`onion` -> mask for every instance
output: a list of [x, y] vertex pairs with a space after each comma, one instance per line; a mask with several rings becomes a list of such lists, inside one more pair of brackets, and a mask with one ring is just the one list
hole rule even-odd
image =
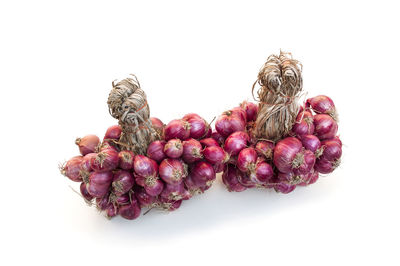
[[144, 187], [147, 194], [148, 194], [151, 196], [157, 196], [163, 191], [164, 187], [164, 183], [159, 179], [152, 179], [146, 178], [148, 179], [145, 179]]
[[203, 137], [208, 133], [209, 127], [209, 126], [205, 120], [196, 114], [188, 114], [182, 119], [186, 121], [190, 124], [190, 137], [195, 139], [199, 139]]
[[310, 184], [315, 183], [318, 178], [318, 172], [314, 170], [310, 170], [312, 171], [310, 172], [305, 175], [303, 175], [297, 176], [297, 179], [301, 181], [301, 182], [296, 185], [302, 186], [306, 186]]
[[114, 175], [112, 185], [113, 190], [116, 195], [119, 196], [126, 193], [132, 188], [134, 184], [134, 180], [133, 176], [129, 171], [123, 170], [119, 170], [114, 173]]
[[245, 173], [255, 172], [254, 171], [255, 169], [258, 156], [256, 150], [253, 148], [246, 148], [242, 150], [241, 150], [238, 156], [237, 161], [237, 165], [238, 169]]
[[330, 161], [326, 159], [317, 159], [316, 163], [315, 164], [314, 169], [318, 172], [323, 174], [327, 174], [333, 172], [340, 164], [340, 159], [338, 160]]
[[111, 141], [113, 140], [103, 140], [103, 142], [99, 146], [97, 150], [101, 151], [100, 152], [104, 150], [111, 149], [116, 150], [114, 151], [119, 152], [119, 148]]
[[205, 134], [204, 138], [210, 138], [212, 135], [212, 129], [210, 125], [208, 123], [208, 127], [207, 125], [208, 129], [206, 135]]
[[150, 120], [152, 124], [153, 128], [155, 128], [157, 130], [162, 131], [165, 125], [164, 124], [160, 119], [155, 117], [151, 117]]
[[91, 162], [93, 157], [94, 159], [97, 155], [97, 153], [89, 153], [84, 156], [80, 165], [80, 174], [84, 182], [87, 183], [88, 179], [87, 181], [88, 176], [92, 170], [92, 167]]
[[263, 141], [258, 141], [255, 147], [255, 149], [260, 156], [264, 156], [266, 159], [271, 160], [273, 159], [273, 152], [275, 147], [274, 143], [270, 141], [266, 141], [262, 140]]
[[164, 147], [164, 153], [170, 158], [179, 158], [183, 153], [183, 148], [182, 141], [179, 139], [172, 139], [168, 141]]
[[89, 182], [87, 185], [87, 189], [90, 195], [94, 196], [92, 197], [100, 198], [106, 195], [109, 191], [109, 189], [113, 180], [113, 175], [111, 171], [108, 171], [104, 172], [92, 172], [89, 177]]
[[225, 138], [220, 134], [216, 131], [214, 131], [213, 133], [212, 131], [211, 138], [212, 138], [217, 141], [220, 146], [224, 144], [225, 142]]
[[201, 140], [200, 141], [200, 142], [202, 146], [202, 147], [206, 148], [207, 147], [218, 146], [216, 147], [220, 146], [218, 142], [214, 139], [212, 138], [206, 138]]
[[166, 156], [164, 152], [164, 147], [166, 143], [166, 142], [162, 140], [158, 140], [156, 141], [152, 141], [154, 142], [150, 143], [147, 149], [147, 156], [152, 159], [159, 163], [160, 162], [164, 159], [166, 158]]
[[185, 195], [187, 191], [185, 190], [184, 183], [182, 182], [180, 183], [175, 185], [171, 184], [167, 184], [161, 194], [161, 197], [173, 201], [175, 201], [183, 199], [186, 195]]
[[292, 128], [292, 132], [296, 135], [298, 136], [309, 135], [313, 134], [315, 129], [313, 122], [313, 115], [308, 111], [302, 111], [297, 115], [295, 123]]
[[140, 207], [149, 207], [155, 202], [156, 198], [146, 193], [145, 189], [142, 187], [137, 186], [134, 188], [135, 194], [135, 195], [139, 203]]
[[320, 159], [325, 159], [329, 161], [333, 161], [338, 160], [341, 158], [342, 152], [342, 147], [341, 142], [336, 140], [337, 139], [334, 139], [330, 140], [325, 140], [321, 142], [322, 148], [323, 149], [322, 154], [320, 157]]
[[[135, 183], [142, 187], [144, 187], [145, 183], [145, 177], [138, 175], [135, 172], [133, 173], [134, 177]], [[154, 176], [153, 180], [156, 179]]]
[[183, 179], [187, 174], [184, 167], [183, 163], [179, 160], [175, 159], [171, 159], [167, 158], [169, 159], [164, 159], [161, 163], [159, 167], [159, 174], [162, 180], [169, 184], [176, 184], [174, 185], [181, 183]]
[[83, 156], [89, 153], [94, 153], [100, 142], [100, 139], [95, 135], [88, 135], [82, 138], [77, 138], [75, 142], [79, 147], [80, 152]]
[[337, 124], [333, 118], [326, 114], [318, 114], [314, 116], [315, 133], [316, 135], [320, 140], [331, 139], [335, 137], [338, 129], [338, 125]]
[[222, 176], [222, 180], [225, 185], [230, 192], [240, 192], [246, 190], [246, 187], [239, 183], [238, 178], [238, 177], [241, 173], [240, 172], [235, 166], [231, 165], [226, 165]]
[[256, 186], [256, 185], [250, 178], [247, 174], [240, 171], [238, 171], [238, 173], [237, 178], [240, 184], [247, 188], [252, 188]]
[[274, 188], [276, 192], [281, 192], [279, 193], [287, 194], [293, 191], [296, 187], [296, 185], [293, 185], [282, 181], [274, 185]]
[[218, 118], [215, 124], [215, 127], [217, 131], [221, 136], [226, 137], [237, 131], [244, 131], [245, 129], [246, 123], [242, 116], [239, 112], [226, 111]]
[[120, 151], [118, 155], [119, 159], [119, 168], [126, 170], [128, 170], [133, 169], [134, 155], [135, 154], [131, 151], [123, 150], [125, 151]]
[[239, 106], [240, 107], [235, 107], [229, 111], [233, 113], [232, 114], [239, 116], [244, 122], [246, 125], [247, 121], [247, 115], [245, 110]]
[[167, 141], [171, 139], [177, 138], [181, 140], [185, 140], [189, 138], [190, 134], [190, 125], [187, 121], [183, 120], [172, 120], [172, 121], [168, 123], [166, 127], [164, 128], [164, 132], [165, 140], [167, 140]]
[[316, 113], [323, 114], [327, 114], [329, 115], [336, 120], [337, 120], [337, 115], [335, 106], [332, 100], [332, 99], [327, 96], [321, 95], [317, 96], [309, 99], [307, 99], [306, 106], [308, 107], [312, 106], [311, 107]]
[[130, 197], [129, 193], [128, 193], [121, 195], [117, 196], [111, 193], [110, 196], [110, 202], [114, 204], [113, 205], [119, 206], [126, 205], [130, 203]]
[[109, 171], [113, 170], [118, 166], [119, 162], [118, 152], [114, 149], [110, 148], [106, 149], [103, 149], [101, 152], [97, 153], [96, 157], [91, 158], [91, 166], [94, 171], [100, 172], [105, 171]]
[[60, 168], [61, 173], [65, 176], [69, 178], [71, 180], [77, 182], [81, 182], [82, 180], [82, 178], [80, 174], [81, 166], [82, 160], [83, 162], [83, 157], [81, 156], [75, 156], [69, 160], [62, 166]]
[[204, 182], [207, 184], [205, 185], [210, 185], [215, 178], [216, 178], [216, 174], [213, 167], [209, 163], [202, 161], [197, 163], [196, 163], [194, 167], [191, 170], [191, 175], [193, 179], [196, 182]]
[[104, 139], [110, 139], [119, 140], [122, 132], [121, 126], [119, 125], [113, 125], [108, 128], [105, 134]]
[[110, 202], [110, 193], [108, 193], [102, 197], [100, 197], [96, 198], [96, 205], [99, 210], [106, 210], [110, 205], [114, 205]]
[[143, 155], [136, 155], [134, 159], [134, 170], [136, 174], [140, 176], [145, 178], [150, 177], [156, 177], [157, 175], [158, 167], [157, 163], [153, 160]]
[[161, 197], [160, 200], [164, 209], [169, 211], [173, 211], [177, 209], [181, 206], [182, 200], [176, 200], [178, 201], [173, 200], [169, 200], [163, 197]]
[[131, 203], [126, 205], [124, 205], [119, 208], [118, 214], [122, 217], [126, 219], [131, 220], [138, 218], [140, 215], [141, 210], [137, 201], [135, 197], [133, 197]]
[[256, 184], [265, 184], [271, 180], [273, 178], [274, 174], [273, 169], [271, 165], [261, 160], [258, 160], [256, 164], [255, 169], [249, 173], [249, 177], [252, 182]]
[[223, 172], [225, 164], [226, 163], [220, 163], [222, 164], [217, 164], [213, 165], [213, 166], [215, 173], [219, 173]]
[[298, 167], [302, 162], [302, 155], [301, 151], [303, 147], [301, 143], [297, 138], [291, 137], [287, 137], [277, 143], [274, 152], [274, 156], [273, 161], [278, 170], [283, 173], [287, 173], [291, 172], [293, 168]]
[[316, 171], [315, 171], [311, 173], [311, 176], [308, 181], [308, 185], [315, 183], [318, 179], [319, 177], [319, 173]]
[[226, 152], [232, 156], [239, 154], [239, 152], [243, 149], [247, 147], [247, 143], [249, 142], [249, 136], [247, 133], [238, 131], [240, 132], [238, 132], [232, 133], [226, 140], [225, 142], [224, 149]]
[[314, 153], [308, 150], [305, 150], [300, 153], [299, 152], [296, 156], [295, 162], [297, 160], [298, 165], [294, 165], [293, 172], [294, 174], [298, 175], [302, 175], [306, 174], [310, 172], [314, 166], [316, 159]]
[[199, 141], [198, 141], [194, 139], [188, 139], [190, 140], [183, 141], [183, 151], [182, 158], [184, 162], [189, 163], [193, 163], [200, 160], [202, 157], [203, 159], [202, 151], [202, 147]]
[[110, 204], [110, 206], [109, 204], [105, 210], [106, 212], [106, 217], [110, 219], [110, 218], [115, 217], [118, 213], [118, 208], [112, 204]]
[[321, 152], [322, 152], [321, 147], [321, 143], [319, 139], [314, 135], [304, 135], [301, 137], [301, 141], [304, 148], [311, 151], [312, 152], [317, 156], [315, 157], [319, 157]]
[[80, 186], [80, 191], [82, 196], [86, 201], [91, 202], [93, 200], [93, 196], [91, 195], [90, 194], [87, 189], [86, 185], [83, 181]]
[[257, 117], [258, 111], [258, 106], [251, 102], [245, 101], [240, 105], [243, 110], [245, 110], [246, 114], [246, 118], [247, 122], [255, 121]]
[[208, 147], [203, 150], [203, 155], [205, 159], [209, 162], [214, 165], [218, 164], [222, 164], [226, 163], [229, 159], [230, 157], [221, 147], [217, 146], [211, 146], [213, 147]]

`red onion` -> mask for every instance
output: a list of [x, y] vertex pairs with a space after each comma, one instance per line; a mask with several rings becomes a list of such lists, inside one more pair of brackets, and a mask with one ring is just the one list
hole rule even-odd
[[325, 174], [331, 173], [332, 172], [338, 167], [340, 163], [340, 159], [338, 160], [330, 161], [326, 159], [317, 159], [316, 163], [315, 164], [314, 169], [320, 173]]
[[203, 155], [205, 159], [209, 162], [214, 165], [218, 164], [222, 164], [226, 163], [229, 159], [230, 156], [222, 148], [218, 146], [211, 146], [213, 147], [208, 147], [203, 150]]
[[187, 121], [183, 120], [172, 120], [172, 121], [168, 123], [166, 127], [164, 128], [164, 132], [165, 140], [167, 140], [167, 141], [171, 139], [177, 138], [181, 140], [185, 140], [189, 138], [190, 134], [190, 125]]
[[118, 208], [112, 204], [110, 204], [110, 206], [109, 204], [105, 210], [106, 212], [106, 217], [110, 219], [110, 218], [115, 217], [118, 213]]
[[119, 208], [118, 214], [122, 217], [126, 219], [131, 220], [138, 218], [140, 215], [141, 210], [137, 201], [133, 196], [132, 201], [130, 204], [124, 205]]
[[316, 171], [315, 171], [311, 173], [311, 176], [308, 181], [308, 185], [315, 183], [318, 179], [319, 177], [319, 173]]
[[164, 147], [164, 153], [170, 158], [179, 158], [183, 153], [183, 148], [182, 141], [179, 139], [172, 139], [168, 141]]
[[149, 178], [145, 180], [144, 186], [146, 193], [150, 195], [151, 196], [157, 196], [162, 192], [164, 188], [164, 184], [159, 178], [151, 180]]
[[314, 116], [315, 133], [316, 135], [320, 140], [331, 139], [335, 137], [338, 129], [338, 126], [334, 119], [328, 115], [324, 114], [318, 114]]
[[235, 166], [231, 165], [226, 165], [222, 176], [222, 180], [223, 182], [226, 186], [229, 192], [234, 192], [232, 191], [239, 192], [246, 190], [246, 187], [239, 183], [238, 179], [238, 175], [240, 175], [240, 173], [238, 169]]
[[[306, 186], [310, 184], [315, 183], [315, 182], [318, 178], [318, 172], [312, 169], [310, 172], [304, 175], [297, 176], [297, 180], [298, 180], [301, 182], [296, 185], [302, 186]], [[311, 182], [313, 183], [310, 183]]]
[[136, 155], [134, 159], [134, 170], [137, 175], [144, 177], [153, 177], [157, 176], [158, 167], [157, 163], [153, 160], [143, 155]]
[[172, 200], [171, 200], [161, 197], [160, 200], [164, 209], [169, 211], [173, 211], [177, 209], [181, 206], [182, 200], [176, 200], [178, 201]]
[[114, 175], [112, 185], [114, 193], [118, 196], [119, 196], [126, 193], [132, 188], [134, 184], [134, 180], [133, 176], [130, 171], [123, 170], [119, 170], [114, 173]]
[[309, 173], [314, 166], [316, 159], [314, 153], [308, 150], [304, 150], [296, 155], [296, 157], [295, 161], [297, 160], [298, 165], [294, 165], [293, 172], [296, 175], [303, 175]]
[[312, 152], [318, 157], [319, 157], [321, 150], [320, 151], [321, 145], [321, 143], [319, 139], [314, 135], [304, 135], [301, 137], [301, 141], [304, 148], [311, 151]]
[[186, 192], [183, 181], [177, 185], [167, 184], [161, 194], [161, 197], [173, 201], [181, 200], [185, 196]]
[[186, 121], [193, 118], [201, 119], [201, 118], [198, 114], [194, 113], [188, 113], [190, 114], [186, 114], [182, 119]]
[[103, 149], [101, 152], [97, 153], [96, 157], [92, 157], [91, 160], [91, 166], [94, 171], [100, 172], [105, 171], [109, 171], [113, 170], [118, 166], [119, 162], [118, 152], [114, 149], [110, 148], [106, 149]]
[[258, 156], [256, 150], [253, 148], [246, 148], [242, 150], [241, 150], [238, 156], [237, 161], [237, 166], [242, 172], [246, 173], [254, 172], [255, 169]]
[[89, 194], [88, 190], [87, 189], [86, 185], [83, 181], [80, 186], [80, 191], [82, 196], [86, 201], [91, 202], [93, 198], [93, 196]]
[[128, 170], [133, 169], [134, 155], [135, 154], [131, 151], [123, 150], [125, 151], [120, 151], [118, 155], [119, 159], [119, 166], [121, 169]]
[[201, 140], [200, 139], [201, 146], [205, 148], [205, 147], [220, 146], [218, 142], [215, 139], [211, 138], [206, 138]]
[[309, 99], [307, 99], [306, 106], [308, 107], [312, 106], [311, 107], [316, 113], [323, 114], [327, 114], [329, 115], [336, 120], [337, 120], [337, 116], [335, 106], [332, 100], [332, 99], [327, 96], [321, 95], [317, 96]]
[[288, 184], [290, 183], [284, 182], [283, 181], [274, 185], [274, 188], [276, 192], [281, 192], [279, 193], [287, 194], [293, 191], [296, 187], [296, 185]]
[[105, 172], [92, 172], [89, 177], [89, 182], [87, 185], [87, 189], [88, 191], [93, 197], [100, 198], [107, 194], [109, 191], [110, 186], [113, 180], [113, 175], [111, 171], [107, 171]]
[[100, 197], [96, 198], [96, 205], [99, 210], [106, 210], [110, 205], [114, 205], [110, 202], [110, 193], [108, 193], [102, 197]]
[[209, 163], [202, 161], [197, 163], [196, 163], [194, 167], [192, 168], [191, 173], [192, 178], [196, 181], [205, 182], [208, 186], [216, 178], [216, 174], [213, 167]]
[[256, 184], [265, 184], [271, 180], [273, 178], [274, 174], [273, 169], [271, 165], [263, 161], [258, 160], [256, 164], [255, 169], [249, 173], [249, 177], [252, 182]]
[[200, 160], [202, 157], [203, 159], [202, 151], [202, 147], [199, 141], [198, 141], [194, 139], [188, 139], [190, 140], [183, 141], [183, 151], [182, 158], [184, 162], [189, 163], [193, 163]]
[[226, 137], [237, 131], [244, 131], [245, 129], [246, 123], [241, 114], [237, 112], [227, 111], [216, 120], [215, 127], [217, 131], [221, 136]]
[[244, 122], [246, 125], [247, 121], [247, 115], [245, 110], [239, 106], [240, 107], [235, 107], [229, 111], [233, 113], [232, 114], [239, 116]]
[[199, 139], [203, 137], [208, 133], [209, 127], [209, 126], [205, 120], [199, 116], [195, 114], [189, 114], [184, 117], [183, 120], [187, 121], [190, 125], [190, 137], [195, 139]]
[[240, 105], [243, 110], [245, 110], [246, 114], [246, 118], [247, 122], [255, 121], [257, 117], [258, 111], [258, 106], [251, 102], [245, 101]]
[[[145, 183], [145, 177], [138, 175], [135, 172], [133, 173], [134, 177], [135, 183], [142, 187], [144, 187]], [[153, 181], [155, 178], [154, 176]]]
[[110, 196], [110, 202], [114, 204], [115, 205], [119, 206], [126, 205], [130, 203], [130, 197], [129, 193], [128, 193], [121, 195], [117, 196], [111, 193]]
[[225, 142], [224, 149], [227, 153], [233, 156], [237, 155], [243, 149], [247, 147], [247, 143], [249, 142], [249, 136], [247, 133], [239, 131], [239, 132], [232, 133], [226, 140]]
[[301, 155], [302, 146], [301, 142], [297, 138], [291, 137], [287, 137], [277, 143], [274, 152], [274, 156], [273, 161], [278, 170], [283, 173], [287, 173], [291, 172], [293, 168], [298, 167], [302, 163], [301, 159], [302, 153]]
[[166, 143], [166, 142], [162, 140], [158, 140], [149, 144], [148, 148], [147, 149], [147, 156], [152, 159], [159, 163], [160, 162], [164, 159], [166, 158], [166, 156], [164, 152], [164, 147]]
[[302, 111], [297, 115], [296, 120], [292, 128], [292, 133], [293, 131], [294, 135], [300, 136], [307, 135], [312, 135], [314, 132], [315, 128], [313, 122], [313, 116], [311, 112], [307, 111]]
[[113, 125], [108, 128], [105, 134], [104, 139], [110, 139], [119, 140], [122, 132], [121, 126], [117, 125]]
[[208, 123], [208, 129], [206, 135], [205, 134], [204, 138], [210, 138], [212, 135], [212, 129], [210, 125]]
[[212, 131], [211, 138], [212, 138], [218, 142], [219, 146], [223, 145], [225, 142], [225, 138], [220, 134], [216, 131], [214, 131], [213, 133]]
[[261, 140], [263, 141], [258, 141], [255, 147], [255, 149], [260, 156], [264, 156], [266, 159], [271, 160], [273, 159], [273, 153], [275, 146], [273, 142], [269, 141], [265, 141]]
[[100, 142], [100, 139], [95, 135], [88, 135], [82, 138], [77, 138], [75, 142], [79, 147], [80, 152], [83, 156], [89, 153], [94, 153]]
[[176, 184], [174, 185], [181, 183], [183, 179], [187, 174], [181, 161], [176, 159], [171, 159], [167, 158], [169, 159], [164, 159], [161, 163], [159, 167], [159, 174], [162, 180], [169, 184]]
[[219, 173], [223, 172], [225, 164], [226, 163], [220, 163], [222, 164], [217, 164], [213, 165], [214, 170], [216, 174]]
[[82, 178], [80, 174], [81, 166], [82, 160], [83, 162], [83, 157], [81, 156], [75, 156], [66, 162], [65, 165], [61, 166], [60, 169], [61, 173], [65, 176], [69, 178], [71, 180], [77, 182], [81, 182], [82, 180]]
[[335, 139], [331, 139], [333, 140], [325, 140], [321, 142], [321, 144], [323, 148], [322, 154], [320, 157], [320, 159], [325, 159], [329, 161], [339, 160], [341, 158], [342, 152], [342, 147], [341, 142], [340, 142]]
[[137, 186], [134, 188], [135, 194], [135, 195], [139, 203], [140, 207], [150, 207], [155, 201], [156, 199], [157, 198], [146, 193], [145, 189], [142, 187]]
[[240, 184], [247, 188], [252, 188], [256, 186], [256, 185], [250, 178], [247, 174], [240, 171], [238, 171], [238, 173], [237, 178]]
[[155, 130], [161, 130], [159, 131], [163, 130], [164, 126], [165, 126], [163, 122], [158, 118], [154, 117], [151, 117], [150, 120], [152, 124], [153, 128], [157, 129]]
[[94, 159], [97, 155], [97, 153], [89, 153], [84, 156], [82, 161], [80, 165], [80, 175], [84, 183], [88, 183], [88, 179], [89, 175], [92, 170], [92, 167], [91, 162], [93, 157]]
[[119, 152], [119, 148], [117, 147], [115, 143], [112, 142], [112, 140], [103, 140], [103, 142], [99, 146], [97, 150], [101, 151], [100, 152], [104, 150], [111, 149], [116, 150], [114, 151]]

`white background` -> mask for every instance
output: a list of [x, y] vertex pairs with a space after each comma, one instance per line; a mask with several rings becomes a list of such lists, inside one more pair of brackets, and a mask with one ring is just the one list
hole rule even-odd
[[[394, 1], [305, 1], [242, 1], [202, 1], [198, 3], [171, 1], [120, 2], [114, 1], [1, 1], [0, 9], [1, 160], [1, 194], [1, 265], [34, 265], [209, 265], [262, 265], [399, 265], [400, 212], [399, 135], [399, 10]], [[71, 189], [79, 186], [59, 174], [57, 164], [79, 153], [73, 139], [93, 132], [102, 137], [107, 127], [117, 122], [108, 114], [106, 102], [112, 80], [135, 72], [147, 94], [152, 114], [166, 122], [194, 111], [209, 120], [246, 99], [251, 99], [251, 86], [268, 54], [279, 53], [280, 49], [291, 52], [304, 66], [304, 87], [310, 97], [324, 93], [334, 99], [340, 115], [339, 131], [345, 145], [342, 165], [338, 170], [309, 187], [297, 189], [287, 196], [270, 191], [252, 190], [240, 193], [228, 193], [219, 179], [208, 192], [184, 203], [178, 211], [168, 214], [154, 211], [134, 221], [128, 221], [118, 218], [110, 221], [88, 206]]]

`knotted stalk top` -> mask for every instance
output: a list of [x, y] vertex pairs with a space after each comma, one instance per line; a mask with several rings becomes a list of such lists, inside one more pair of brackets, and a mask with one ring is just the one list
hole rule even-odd
[[255, 135], [259, 138], [267, 139], [272, 141], [276, 141], [288, 135], [295, 121], [299, 108], [297, 101], [297, 97], [302, 90], [302, 66], [299, 61], [293, 59], [291, 53], [285, 53], [281, 51], [279, 55], [272, 55], [268, 57], [267, 61], [263, 66], [260, 71], [257, 79], [253, 86], [253, 91], [257, 83], [261, 86], [257, 92], [259, 104], [259, 110], [254, 131]]
[[112, 83], [113, 87], [109, 95], [107, 103], [108, 103], [110, 115], [119, 120], [119, 123], [122, 129], [122, 133], [118, 143], [122, 149], [131, 150], [137, 154], [145, 154], [149, 143], [159, 138], [159, 136], [153, 128], [150, 119], [150, 111], [145, 92], [141, 88], [139, 83], [135, 75], [122, 80], [117, 83]]

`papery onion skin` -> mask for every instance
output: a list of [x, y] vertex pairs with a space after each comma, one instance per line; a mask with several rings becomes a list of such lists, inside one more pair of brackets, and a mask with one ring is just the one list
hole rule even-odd
[[215, 124], [215, 127], [217, 131], [221, 136], [226, 137], [237, 131], [244, 131], [245, 129], [246, 123], [243, 119], [241, 114], [230, 111], [227, 111], [218, 118]]
[[261, 140], [263, 141], [258, 141], [255, 147], [255, 149], [259, 155], [264, 156], [266, 159], [271, 160], [273, 159], [273, 153], [275, 146], [273, 142], [269, 141], [265, 141]]
[[213, 133], [212, 131], [211, 138], [212, 138], [217, 141], [220, 146], [224, 144], [225, 143], [225, 139], [221, 134], [216, 131], [214, 131]]
[[250, 139], [248, 134], [244, 132], [235, 132], [230, 135], [225, 141], [224, 148], [225, 151], [232, 156], [238, 155], [241, 150], [247, 147], [249, 140]]
[[310, 172], [313, 168], [316, 161], [316, 158], [313, 152], [308, 150], [305, 150], [302, 152], [303, 156], [303, 161], [300, 166], [293, 169], [293, 173], [297, 175], [304, 175]]
[[202, 159], [203, 157], [202, 150], [202, 146], [200, 142], [199, 141], [192, 138], [185, 141], [183, 141], [183, 149], [182, 158], [185, 163], [193, 163]]
[[98, 172], [102, 172], [109, 171], [113, 170], [118, 166], [119, 162], [118, 152], [114, 149], [112, 148], [109, 148], [101, 150], [101, 152], [97, 153], [97, 156], [91, 159], [91, 166], [94, 171]]
[[132, 173], [128, 171], [124, 170], [117, 170], [114, 174], [113, 180], [112, 182], [112, 186], [114, 193], [118, 196], [122, 195], [126, 193], [133, 187], [134, 183], [134, 179]]
[[195, 139], [199, 139], [203, 137], [208, 133], [209, 127], [206, 121], [198, 115], [196, 114], [189, 114], [185, 116], [184, 116], [183, 120], [187, 121], [190, 125], [190, 137]]
[[306, 106], [312, 108], [314, 112], [315, 112], [319, 114], [327, 114], [331, 116], [336, 120], [337, 120], [337, 118], [336, 109], [333, 100], [327, 96], [323, 95], [320, 95], [309, 99], [307, 99]]
[[175, 201], [183, 199], [186, 190], [185, 189], [184, 184], [182, 181], [181, 183], [174, 185], [170, 184], [166, 184], [165, 188], [164, 189], [161, 194], [161, 197], [173, 201]]
[[92, 172], [89, 177], [89, 182], [87, 185], [87, 189], [90, 195], [94, 196], [92, 197], [100, 198], [107, 194], [109, 191], [109, 189], [113, 180], [113, 175], [111, 171], [108, 171], [104, 172]]
[[323, 148], [322, 154], [320, 157], [320, 159], [325, 159], [329, 161], [339, 160], [341, 158], [342, 152], [342, 146], [340, 142], [335, 139], [331, 139], [333, 140], [325, 140], [321, 142], [321, 144]]
[[243, 110], [245, 110], [246, 114], [246, 118], [247, 122], [255, 121], [257, 117], [258, 111], [258, 105], [255, 104], [251, 102], [245, 101], [240, 105]]
[[167, 157], [164, 152], [164, 148], [166, 144], [166, 142], [162, 140], [158, 140], [156, 141], [152, 141], [154, 142], [150, 143], [147, 149], [147, 155], [149, 158], [154, 160], [159, 163], [164, 159]]
[[119, 161], [119, 168], [126, 170], [128, 170], [133, 169], [134, 159], [135, 154], [131, 151], [123, 150], [118, 153]]
[[239, 171], [235, 166], [231, 165], [226, 165], [222, 176], [222, 180], [225, 185], [230, 192], [240, 192], [246, 190], [247, 188], [241, 184], [238, 180], [238, 175], [242, 174]]
[[164, 127], [165, 125], [160, 119], [155, 117], [151, 117], [150, 120], [152, 124], [152, 126], [156, 129], [161, 131]]
[[174, 211], [178, 209], [181, 206], [182, 200], [173, 201], [175, 200], [169, 200], [165, 198], [161, 197], [160, 200], [160, 201], [162, 204], [164, 209], [170, 211]]
[[148, 181], [147, 183], [145, 182], [144, 186], [146, 193], [150, 195], [151, 196], [156, 196], [160, 195], [164, 188], [164, 184], [161, 180], [157, 178], [155, 181], [150, 183]]
[[318, 137], [317, 137], [314, 135], [304, 135], [301, 137], [301, 141], [304, 148], [313, 152], [314, 153], [316, 153], [321, 147], [321, 142]]
[[206, 182], [215, 180], [216, 176], [215, 170], [214, 169], [211, 164], [210, 164], [206, 162], [202, 161], [197, 163], [196, 163], [194, 167], [192, 168], [191, 173], [193, 179], [197, 179]]
[[119, 208], [118, 214], [122, 217], [129, 220], [133, 220], [139, 217], [140, 215], [141, 210], [137, 201], [135, 197], [134, 198], [133, 196], [132, 201], [130, 204], [124, 205]]
[[249, 177], [251, 181], [257, 184], [265, 184], [273, 179], [274, 173], [272, 166], [266, 162], [262, 161], [258, 161], [256, 165], [255, 170], [252, 172], [250, 172]]
[[94, 197], [91, 195], [90, 194], [87, 189], [86, 185], [83, 181], [80, 186], [80, 191], [82, 196], [85, 200], [89, 202], [93, 200]]
[[315, 164], [314, 169], [318, 172], [323, 174], [327, 174], [332, 172], [337, 168], [340, 163], [340, 160], [332, 161], [331, 161], [324, 159], [317, 159], [316, 163]]
[[110, 193], [108, 193], [102, 197], [100, 197], [96, 198], [96, 205], [99, 210], [106, 210], [108, 207], [109, 206], [113, 204], [110, 201]]
[[83, 156], [75, 156], [66, 162], [64, 166], [60, 167], [60, 170], [63, 175], [67, 177], [71, 180], [75, 182], [81, 182], [82, 180], [82, 178], [80, 174], [81, 166], [81, 164], [83, 160]]
[[179, 158], [183, 153], [183, 145], [181, 140], [179, 139], [172, 139], [168, 141], [164, 147], [164, 153], [170, 158]]
[[203, 150], [203, 155], [206, 160], [210, 163], [214, 165], [217, 164], [222, 164], [228, 161], [229, 160], [229, 156], [224, 150], [224, 149], [218, 146], [211, 146], [213, 147], [208, 147]]
[[134, 170], [137, 175], [144, 177], [152, 177], [157, 176], [158, 168], [158, 164], [153, 160], [143, 155], [136, 155], [134, 159]]
[[326, 114], [318, 114], [314, 116], [315, 134], [320, 140], [331, 139], [335, 137], [337, 133], [338, 127], [338, 126], [335, 120], [330, 116]]
[[156, 199], [157, 198], [148, 194], [147, 194], [144, 188], [139, 186], [135, 186], [134, 189], [135, 195], [141, 208], [146, 207], [150, 207], [155, 201]]
[[122, 129], [120, 125], [113, 125], [108, 128], [105, 134], [104, 139], [108, 139], [119, 140], [122, 132]]
[[302, 111], [297, 115], [295, 123], [292, 128], [292, 131], [295, 135], [300, 137], [304, 135], [311, 135], [314, 133], [315, 127], [313, 121], [313, 116], [311, 112], [307, 111]]
[[81, 154], [84, 156], [87, 154], [95, 152], [97, 147], [99, 146], [100, 140], [96, 135], [88, 135], [81, 138], [77, 138], [75, 142], [78, 146]]
[[237, 168], [243, 172], [249, 172], [254, 171], [258, 156], [258, 155], [255, 149], [253, 148], [246, 148], [242, 150], [241, 150], [238, 156], [237, 161]]
[[296, 185], [294, 185], [284, 182], [279, 182], [279, 183], [274, 185], [274, 188], [276, 192], [281, 192], [279, 193], [287, 194], [293, 191], [296, 187]]
[[274, 151], [274, 156], [273, 160], [274, 164], [280, 172], [284, 173], [288, 173], [292, 171], [293, 167], [293, 161], [294, 161], [297, 154], [301, 152], [302, 148], [302, 143], [297, 138], [291, 137], [287, 137], [276, 144]]
[[187, 121], [179, 119], [175, 119], [177, 120], [173, 120], [166, 125], [164, 129], [164, 134], [166, 142], [167, 141], [171, 139], [177, 138], [181, 140], [185, 140], [189, 138], [190, 136], [190, 125]]
[[203, 148], [216, 146], [217, 147], [221, 146], [220, 145], [214, 138], [206, 138], [201, 140], [200, 141], [200, 142]]
[[164, 159], [161, 163], [159, 167], [159, 174], [162, 180], [166, 183], [175, 185], [181, 183], [183, 179], [186, 175], [183, 163], [180, 160], [167, 158], [169, 159]]

